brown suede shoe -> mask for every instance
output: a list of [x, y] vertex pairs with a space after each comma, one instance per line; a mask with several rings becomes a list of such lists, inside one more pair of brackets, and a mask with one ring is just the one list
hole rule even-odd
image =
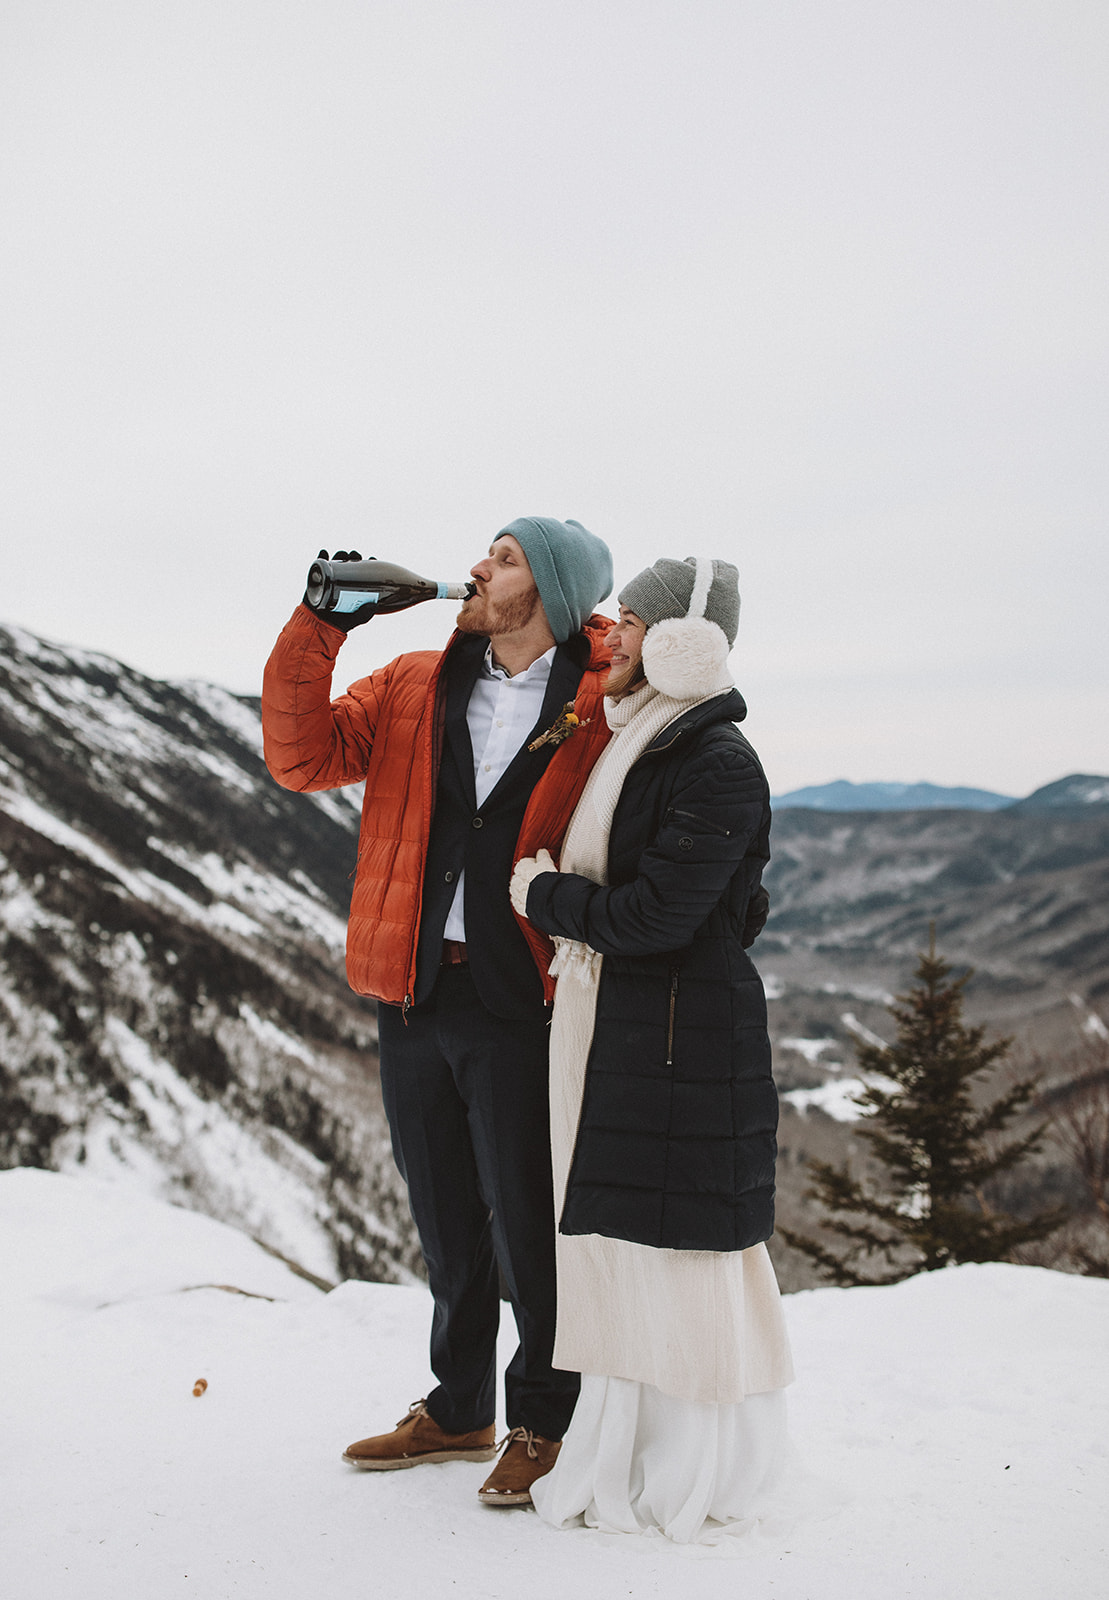
[[548, 1440], [522, 1427], [511, 1429], [504, 1442], [507, 1446], [496, 1467], [479, 1491], [479, 1499], [487, 1505], [514, 1506], [532, 1504], [531, 1487], [536, 1480], [550, 1471], [561, 1448], [561, 1442]]
[[408, 1413], [390, 1433], [372, 1437], [353, 1443], [343, 1454], [342, 1459], [355, 1467], [366, 1470], [391, 1470], [405, 1468], [424, 1462], [440, 1463], [453, 1460], [486, 1462], [496, 1456], [495, 1425], [465, 1434], [449, 1434], [440, 1429], [428, 1412], [424, 1400], [411, 1403]]

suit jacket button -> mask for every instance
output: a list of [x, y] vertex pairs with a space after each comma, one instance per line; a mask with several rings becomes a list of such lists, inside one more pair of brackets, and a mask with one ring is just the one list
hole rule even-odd
[[472, 821], [472, 827], [479, 830], [483, 825], [483, 819], [480, 815], [474, 817]]
[[449, 885], [454, 879], [453, 871], [447, 870], [444, 876], [444, 881]]

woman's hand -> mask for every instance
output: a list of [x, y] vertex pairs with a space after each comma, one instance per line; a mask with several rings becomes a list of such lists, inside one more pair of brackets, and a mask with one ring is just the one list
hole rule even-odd
[[522, 918], [527, 916], [526, 910], [528, 891], [533, 880], [542, 874], [559, 872], [548, 850], [544, 848], [535, 857], [523, 858], [516, 864], [510, 883], [510, 898], [514, 909]]

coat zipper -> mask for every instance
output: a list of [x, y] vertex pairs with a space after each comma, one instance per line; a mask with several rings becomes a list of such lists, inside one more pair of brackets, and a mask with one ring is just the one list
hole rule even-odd
[[670, 1068], [673, 1064], [673, 1043], [674, 1039], [676, 1002], [679, 983], [679, 967], [676, 965], [671, 968], [670, 977], [670, 991], [666, 1065]]
[[698, 814], [677, 808], [671, 806], [666, 815], [666, 820], [673, 818], [682, 818], [695, 823], [711, 832], [723, 837], [731, 837], [730, 831], [707, 819]]

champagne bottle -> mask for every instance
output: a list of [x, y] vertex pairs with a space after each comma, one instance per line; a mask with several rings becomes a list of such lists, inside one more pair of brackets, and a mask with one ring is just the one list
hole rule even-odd
[[309, 568], [305, 598], [313, 608], [322, 611], [349, 612], [373, 601], [379, 612], [400, 611], [425, 601], [444, 598], [464, 601], [475, 592], [475, 584], [436, 582], [392, 563], [375, 559], [341, 562], [317, 560]]

